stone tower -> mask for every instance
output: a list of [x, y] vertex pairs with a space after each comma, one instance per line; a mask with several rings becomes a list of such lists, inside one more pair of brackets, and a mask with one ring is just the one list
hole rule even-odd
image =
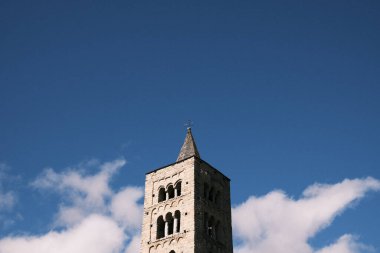
[[201, 159], [190, 128], [188, 128], [185, 140], [176, 162], [146, 173], [144, 205], [141, 245], [141, 253], [233, 253], [232, 241], [230, 190], [230, 180], [219, 171]]

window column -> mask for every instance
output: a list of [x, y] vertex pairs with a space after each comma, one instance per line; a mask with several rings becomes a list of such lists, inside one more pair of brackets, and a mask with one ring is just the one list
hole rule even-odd
[[165, 237], [168, 236], [169, 232], [169, 226], [168, 221], [165, 221]]
[[177, 233], [178, 223], [178, 218], [176, 217], [174, 217], [173, 232], [173, 233]]

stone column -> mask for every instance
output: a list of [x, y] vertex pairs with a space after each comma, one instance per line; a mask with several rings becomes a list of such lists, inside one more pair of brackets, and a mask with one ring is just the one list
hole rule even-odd
[[164, 200], [168, 200], [169, 198], [169, 193], [170, 192], [166, 191], [166, 199]]
[[175, 217], [174, 220], [173, 229], [173, 233], [177, 233], [178, 223], [178, 218]]
[[174, 197], [177, 197], [178, 195], [178, 189], [176, 188], [174, 188]]
[[168, 236], [169, 229], [169, 225], [167, 221], [165, 221], [165, 237]]

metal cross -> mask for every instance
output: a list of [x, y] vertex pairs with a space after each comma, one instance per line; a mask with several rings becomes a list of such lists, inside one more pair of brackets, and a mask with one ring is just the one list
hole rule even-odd
[[186, 129], [191, 129], [191, 128], [193, 125], [193, 121], [189, 120], [183, 125], [186, 127], [188, 128]]

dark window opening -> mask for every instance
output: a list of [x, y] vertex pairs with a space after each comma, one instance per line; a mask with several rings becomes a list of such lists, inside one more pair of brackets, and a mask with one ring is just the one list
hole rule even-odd
[[159, 216], [157, 220], [157, 229], [156, 238], [159, 239], [164, 237], [165, 235], [165, 223], [163, 217], [164, 216]]
[[208, 184], [206, 182], [204, 185], [204, 198], [207, 199], [208, 198], [209, 188]]
[[169, 185], [167, 190], [168, 192], [168, 199], [170, 199], [174, 198], [174, 190], [173, 185]]
[[207, 233], [210, 237], [214, 237], [214, 218], [211, 216], [210, 220], [209, 218], [208, 227]]
[[178, 211], [175, 211], [174, 219], [176, 223], [175, 225], [176, 227], [175, 226], [175, 231], [173, 232], [178, 233], [180, 232], [181, 222], [181, 215], [180, 211], [176, 210]]
[[215, 204], [218, 206], [220, 206], [220, 192], [218, 191], [215, 196]]
[[211, 187], [208, 198], [210, 202], [211, 201], [212, 203], [214, 196], [214, 189], [215, 188]]
[[177, 182], [177, 183], [175, 187], [175, 189], [176, 193], [175, 196], [181, 196], [181, 181]]
[[165, 189], [163, 187], [159, 189], [158, 199], [158, 203], [159, 202], [165, 201], [166, 197]]
[[168, 213], [166, 216], [167, 227], [168, 227], [167, 235], [169, 235], [173, 234], [173, 228], [174, 222], [173, 217], [171, 213]]
[[206, 234], [208, 234], [208, 213], [204, 213], [204, 226]]
[[220, 233], [220, 222], [218, 221], [215, 226], [214, 237], [215, 239], [219, 241]]

